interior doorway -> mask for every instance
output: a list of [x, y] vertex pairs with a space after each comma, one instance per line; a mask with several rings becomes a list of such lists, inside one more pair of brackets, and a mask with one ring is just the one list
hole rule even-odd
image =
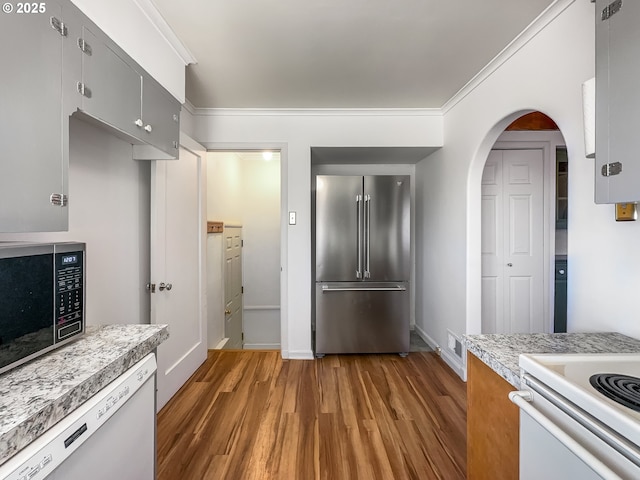
[[[223, 222], [223, 231], [219, 234], [214, 233], [208, 234], [208, 322], [217, 333], [209, 335], [209, 348], [280, 349], [281, 329], [280, 281], [281, 267], [281, 160], [279, 151], [238, 150], [234, 151], [209, 151], [207, 155], [207, 220]], [[227, 263], [227, 225], [242, 233], [239, 249], [241, 261]], [[232, 310], [228, 304], [232, 296], [225, 291], [232, 287], [229, 279], [236, 278], [238, 274], [227, 270], [241, 264], [241, 299], [235, 302]], [[241, 318], [241, 345], [237, 341], [237, 321], [227, 322], [229, 318]], [[227, 323], [234, 325], [234, 332], [228, 332]]]
[[[509, 125], [496, 142], [485, 165], [482, 177], [482, 275], [481, 294], [482, 310], [481, 333], [525, 333], [566, 331], [566, 276], [568, 165], [564, 140], [554, 120], [539, 112], [534, 112], [519, 118]], [[559, 274], [564, 283], [556, 281]], [[559, 261], [565, 268], [558, 268]]]

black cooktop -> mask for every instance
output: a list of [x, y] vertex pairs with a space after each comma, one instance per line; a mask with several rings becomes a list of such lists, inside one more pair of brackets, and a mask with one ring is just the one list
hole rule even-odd
[[640, 412], [640, 378], [631, 376], [612, 373], [601, 373], [590, 376], [590, 384], [599, 392], [616, 402], [634, 410]]

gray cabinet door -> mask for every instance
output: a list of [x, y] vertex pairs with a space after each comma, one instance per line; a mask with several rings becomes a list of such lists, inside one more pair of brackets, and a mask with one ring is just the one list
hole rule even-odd
[[[640, 90], [636, 84], [640, 74], [640, 63], [637, 58], [640, 53], [640, 1], [625, 1], [617, 12], [617, 3], [610, 0], [596, 0], [596, 126], [595, 197], [596, 203], [622, 203], [640, 200], [640, 163], [637, 138], [640, 125], [637, 113], [640, 109]], [[603, 168], [615, 171], [618, 162], [621, 166], [621, 172], [617, 174], [603, 175]]]
[[179, 117], [180, 119], [180, 103], [174, 98], [162, 87], [155, 80], [145, 76], [143, 81], [142, 100], [142, 117], [144, 124], [144, 134], [141, 138], [145, 141], [176, 158], [178, 157], [179, 134], [180, 128]]
[[142, 76], [125, 61], [118, 53], [102, 40], [101, 35], [93, 32], [86, 25], [83, 29], [83, 39], [89, 46], [90, 52], [82, 54], [82, 80], [85, 90], [82, 99], [82, 110], [89, 115], [117, 129], [135, 137], [142, 137], [141, 101], [142, 83]]
[[64, 154], [63, 122], [69, 122], [62, 114], [62, 60], [63, 44], [70, 40], [52, 27], [51, 18], [62, 21], [61, 6], [51, 1], [46, 3], [46, 14], [3, 14], [2, 35], [6, 40], [0, 52], [3, 67], [0, 76], [0, 134], [3, 140], [0, 144], [0, 205], [0, 230], [5, 232], [56, 231], [67, 229], [68, 207], [55, 206], [49, 201], [52, 194], [67, 195], [66, 166], [68, 161]]

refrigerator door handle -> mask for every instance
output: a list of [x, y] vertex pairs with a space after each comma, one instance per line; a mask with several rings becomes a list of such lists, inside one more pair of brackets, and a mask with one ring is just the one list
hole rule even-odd
[[356, 197], [356, 217], [357, 221], [356, 244], [357, 266], [356, 275], [357, 280], [362, 278], [362, 217], [362, 195], [358, 194]]
[[368, 287], [366, 286], [346, 287], [323, 285], [322, 290], [323, 293], [334, 292], [359, 291], [406, 291], [406, 287], [403, 285], [397, 285], [386, 287]]
[[370, 270], [370, 210], [371, 196], [367, 194], [365, 197], [365, 223], [364, 221], [365, 229], [365, 265], [364, 278], [370, 278], [371, 275]]

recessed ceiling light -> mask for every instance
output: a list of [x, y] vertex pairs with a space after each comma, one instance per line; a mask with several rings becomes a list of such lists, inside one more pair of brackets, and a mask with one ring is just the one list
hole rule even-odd
[[264, 160], [269, 161], [271, 160], [273, 156], [273, 152], [269, 151], [264, 151], [262, 154]]

